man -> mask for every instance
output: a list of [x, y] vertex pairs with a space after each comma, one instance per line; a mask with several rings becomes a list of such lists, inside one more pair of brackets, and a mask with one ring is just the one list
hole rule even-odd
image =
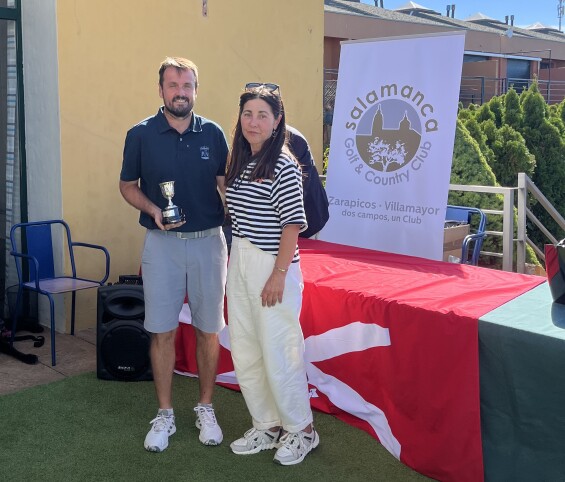
[[[148, 451], [160, 452], [168, 448], [168, 437], [176, 432], [172, 400], [172, 380], [175, 361], [175, 335], [181, 309], [187, 293], [196, 337], [196, 357], [199, 375], [200, 398], [196, 410], [196, 425], [200, 430], [199, 440], [206, 445], [219, 445], [224, 437], [217, 423], [212, 403], [219, 351], [218, 333], [224, 327], [223, 308], [227, 258], [226, 242], [221, 227], [224, 217], [222, 197], [228, 146], [223, 131], [216, 123], [195, 114], [192, 110], [197, 97], [198, 73], [196, 65], [188, 59], [167, 57], [159, 67], [159, 94], [164, 104], [155, 115], [144, 120], [129, 130], [126, 137], [120, 183], [120, 191], [126, 201], [140, 211], [139, 223], [147, 229], [142, 257], [142, 269], [145, 303], [145, 329], [151, 333], [151, 361], [159, 409], [143, 445]], [[164, 224], [162, 212], [169, 202], [162, 195], [159, 183], [174, 180], [174, 202], [184, 213], [187, 219], [171, 224]]]
[[299, 234], [300, 237], [310, 238], [319, 232], [325, 225], [329, 218], [329, 203], [325, 189], [322, 184], [317, 171], [312, 154], [307, 141], [303, 134], [295, 128], [287, 124], [286, 126], [289, 138], [289, 145], [291, 150], [300, 164], [303, 174], [303, 196], [308, 228]]

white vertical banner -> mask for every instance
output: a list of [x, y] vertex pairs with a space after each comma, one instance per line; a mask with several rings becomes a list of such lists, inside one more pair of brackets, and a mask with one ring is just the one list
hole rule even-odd
[[442, 259], [443, 232], [453, 150], [465, 37], [463, 32], [346, 42], [342, 43], [326, 185], [330, 206], [330, 219], [318, 238], [330, 242], [434, 259]]

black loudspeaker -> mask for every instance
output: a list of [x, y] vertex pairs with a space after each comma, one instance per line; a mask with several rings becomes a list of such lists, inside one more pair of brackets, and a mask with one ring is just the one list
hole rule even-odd
[[97, 318], [97, 378], [106, 380], [137, 381], [153, 380], [150, 359], [150, 335], [143, 327], [145, 312], [143, 290], [143, 286], [139, 285], [115, 284], [98, 288]]

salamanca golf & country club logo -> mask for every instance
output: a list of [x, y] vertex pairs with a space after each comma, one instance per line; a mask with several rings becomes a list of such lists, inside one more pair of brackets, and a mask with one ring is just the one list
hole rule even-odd
[[364, 180], [370, 183], [383, 186], [410, 182], [412, 171], [418, 171], [425, 168], [433, 148], [432, 135], [440, 130], [438, 122], [433, 116], [435, 107], [425, 100], [425, 95], [410, 85], [399, 86], [394, 83], [369, 92], [363, 97], [357, 97], [350, 111], [350, 118], [346, 121], [345, 128], [353, 133], [346, 137], [344, 145], [347, 161]]

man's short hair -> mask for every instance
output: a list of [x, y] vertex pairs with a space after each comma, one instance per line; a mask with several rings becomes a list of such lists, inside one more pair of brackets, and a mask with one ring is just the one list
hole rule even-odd
[[166, 69], [170, 67], [173, 67], [180, 71], [192, 70], [194, 74], [195, 80], [195, 88], [199, 87], [198, 86], [198, 69], [195, 63], [185, 58], [179, 57], [167, 57], [160, 63], [159, 74], [159, 84], [162, 88], [163, 84], [163, 76]]

